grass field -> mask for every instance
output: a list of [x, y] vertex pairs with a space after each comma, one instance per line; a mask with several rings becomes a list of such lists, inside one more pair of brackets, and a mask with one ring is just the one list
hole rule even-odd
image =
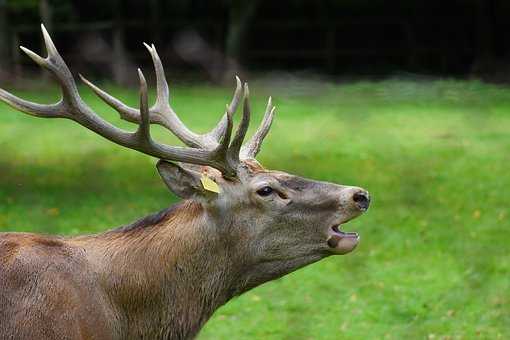
[[[259, 159], [268, 167], [318, 179], [361, 186], [371, 191], [373, 203], [368, 213], [347, 225], [345, 229], [359, 231], [363, 240], [355, 252], [343, 257], [331, 257], [250, 292], [222, 307], [203, 330], [199, 339], [510, 339], [510, 89], [469, 81], [415, 81], [389, 80], [380, 82], [358, 82], [342, 85], [312, 83], [268, 85], [262, 82], [254, 83], [251, 90], [256, 120], [260, 119], [267, 95], [272, 94], [279, 113]], [[127, 223], [143, 215], [160, 209], [176, 201], [159, 179], [154, 166], [155, 160], [111, 144], [69, 121], [36, 119], [17, 113], [0, 103], [0, 231], [31, 231], [65, 234], [90, 233]], [[198, 131], [204, 131], [215, 124], [230, 96], [231, 89], [187, 86], [173, 89], [173, 106], [187, 124]], [[84, 99], [111, 121], [127, 127], [88, 91], [83, 89]], [[25, 97], [46, 102], [56, 98], [56, 88], [15, 92]], [[112, 92], [134, 105], [138, 102], [136, 91], [124, 91], [110, 87]], [[155, 128], [157, 137], [175, 143], [163, 130]]]

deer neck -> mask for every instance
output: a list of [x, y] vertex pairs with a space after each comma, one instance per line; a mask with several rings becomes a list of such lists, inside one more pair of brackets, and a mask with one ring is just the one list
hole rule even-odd
[[94, 265], [98, 270], [100, 280], [113, 306], [124, 320], [130, 334], [148, 336], [152, 338], [189, 338], [195, 335], [216, 309], [242, 290], [238, 285], [243, 265], [240, 261], [244, 257], [235, 254], [234, 245], [230, 245], [217, 230], [223, 226], [212, 225], [207, 212], [198, 202], [186, 201], [172, 208], [158, 217], [152, 217], [158, 223], [144, 225], [143, 220], [133, 225], [104, 233], [94, 237], [94, 241], [90, 242], [88, 252]]

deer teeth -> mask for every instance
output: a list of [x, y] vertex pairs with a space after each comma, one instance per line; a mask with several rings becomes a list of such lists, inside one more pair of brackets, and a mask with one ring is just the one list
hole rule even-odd
[[339, 225], [332, 226], [331, 229], [335, 235], [342, 237], [359, 237], [358, 233], [356, 232], [345, 232], [341, 230], [341, 226], [343, 226], [339, 224]]

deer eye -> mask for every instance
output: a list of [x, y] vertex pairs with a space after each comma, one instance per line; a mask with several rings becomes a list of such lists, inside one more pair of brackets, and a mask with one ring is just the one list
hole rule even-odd
[[273, 193], [274, 190], [270, 187], [268, 186], [266, 186], [262, 188], [258, 190], [257, 189], [257, 194], [261, 196], [267, 196]]

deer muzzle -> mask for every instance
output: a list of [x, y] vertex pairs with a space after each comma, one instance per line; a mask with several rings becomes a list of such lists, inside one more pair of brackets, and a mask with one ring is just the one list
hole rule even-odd
[[342, 221], [328, 229], [328, 233], [327, 242], [329, 249], [332, 253], [341, 255], [346, 254], [354, 250], [359, 243], [360, 237], [357, 232], [348, 232], [341, 230], [343, 224], [365, 212], [369, 208], [370, 202], [370, 195], [366, 190], [356, 187], [345, 187], [340, 196], [340, 204], [346, 215]]

